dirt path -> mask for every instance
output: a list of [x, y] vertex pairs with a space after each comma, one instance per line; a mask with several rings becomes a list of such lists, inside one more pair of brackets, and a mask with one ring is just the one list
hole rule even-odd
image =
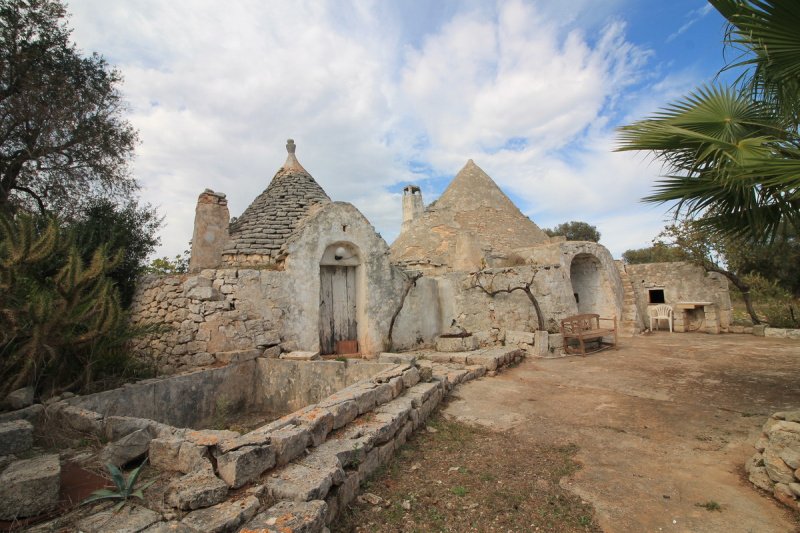
[[[560, 483], [596, 507], [598, 521], [607, 532], [800, 532], [796, 516], [757, 490], [746, 479], [742, 465], [754, 451], [752, 445], [768, 415], [775, 411], [800, 408], [800, 342], [740, 335], [658, 334], [621, 340], [621, 347], [583, 358], [533, 359], [492, 379], [482, 379], [460, 386], [445, 413], [458, 419], [500, 429], [511, 429], [522, 438], [558, 444], [576, 443], [580, 448], [576, 458], [584, 468]], [[717, 502], [722, 510], [708, 510], [701, 505]]]

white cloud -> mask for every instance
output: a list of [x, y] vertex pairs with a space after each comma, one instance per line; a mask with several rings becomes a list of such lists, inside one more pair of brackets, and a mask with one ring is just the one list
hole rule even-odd
[[[652, 110], [626, 91], [641, 80], [650, 52], [627, 42], [622, 21], [607, 18], [611, 7], [577, 10], [564, 8], [570, 2], [496, 2], [448, 3], [440, 10], [415, 6], [419, 13], [435, 12], [442, 20], [422, 20], [411, 36], [408, 21], [396, 17], [398, 7], [376, 2], [234, 2], [223, 5], [210, 0], [128, 1], [83, 0], [70, 6], [75, 38], [82, 49], [100, 51], [123, 72], [132, 121], [142, 139], [135, 166], [145, 200], [160, 206], [166, 220], [160, 253], [172, 255], [184, 249], [190, 237], [197, 195], [206, 187], [227, 193], [232, 216], [237, 216], [263, 190], [285, 157], [284, 140], [291, 136], [298, 143], [298, 158], [334, 200], [352, 201], [389, 241], [398, 233], [401, 215], [397, 183], [422, 180], [408, 168], [411, 160], [428, 164], [433, 175], [452, 175], [471, 157], [522, 202], [520, 208], [545, 227], [565, 220], [595, 218], [612, 250], [633, 241], [630, 232], [616, 239], [611, 233], [624, 225], [619, 217], [641, 229], [654, 213], [637, 214], [637, 202], [650, 186], [655, 170], [630, 155], [612, 153], [614, 119], [621, 107]], [[667, 85], [648, 94], [647, 106], [669, 91]]]

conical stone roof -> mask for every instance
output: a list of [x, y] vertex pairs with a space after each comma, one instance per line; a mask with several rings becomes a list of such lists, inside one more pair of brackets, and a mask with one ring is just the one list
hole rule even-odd
[[295, 143], [290, 138], [287, 142], [288, 155], [285, 163], [277, 172], [267, 188], [248, 206], [240, 217], [231, 223], [229, 228], [230, 242], [222, 254], [232, 256], [236, 263], [236, 256], [264, 256], [264, 260], [268, 262], [276, 260], [281, 247], [314, 205], [332, 202], [330, 198], [298, 161], [295, 155]]
[[507, 254], [518, 248], [523, 248], [549, 242], [549, 238], [536, 224], [523, 214], [488, 175], [470, 159], [458, 173], [440, 198], [426, 209], [423, 214], [412, 221], [407, 230], [402, 233], [391, 246], [392, 260], [402, 263], [429, 263], [453, 268], [456, 243], [465, 236], [485, 251]]

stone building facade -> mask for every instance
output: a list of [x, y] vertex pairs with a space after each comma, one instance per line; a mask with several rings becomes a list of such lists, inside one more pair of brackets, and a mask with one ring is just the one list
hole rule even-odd
[[404, 187], [402, 232], [390, 247], [352, 204], [333, 201], [296, 159], [294, 141], [287, 141], [288, 158], [267, 187], [238, 218], [230, 219], [225, 194], [206, 190], [198, 198], [189, 275], [143, 278], [132, 309], [134, 323], [158, 325], [159, 331], [141, 340], [137, 349], [152, 356], [162, 371], [170, 372], [232, 360], [243, 350], [256, 350], [276, 357], [283, 352], [360, 353], [369, 357], [384, 351], [432, 347], [443, 333], [469, 332], [484, 346], [504, 344], [507, 332], [557, 331], [560, 318], [580, 313], [594, 313], [619, 319], [621, 334], [634, 334], [645, 329], [650, 289], [661, 288], [667, 303], [689, 300], [713, 302], [723, 328], [729, 321], [730, 307], [725, 280], [699, 272], [693, 266], [621, 265], [598, 243], [549, 238], [536, 224], [526, 217], [483, 170], [470, 159], [438, 200], [425, 207], [419, 186]]

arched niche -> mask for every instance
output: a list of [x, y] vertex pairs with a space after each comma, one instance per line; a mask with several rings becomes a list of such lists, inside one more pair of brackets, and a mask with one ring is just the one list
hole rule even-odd
[[573, 292], [579, 314], [593, 313], [605, 317], [612, 317], [617, 315], [612, 286], [607, 273], [599, 259], [590, 253], [579, 253], [573, 257], [570, 266], [570, 278]]

